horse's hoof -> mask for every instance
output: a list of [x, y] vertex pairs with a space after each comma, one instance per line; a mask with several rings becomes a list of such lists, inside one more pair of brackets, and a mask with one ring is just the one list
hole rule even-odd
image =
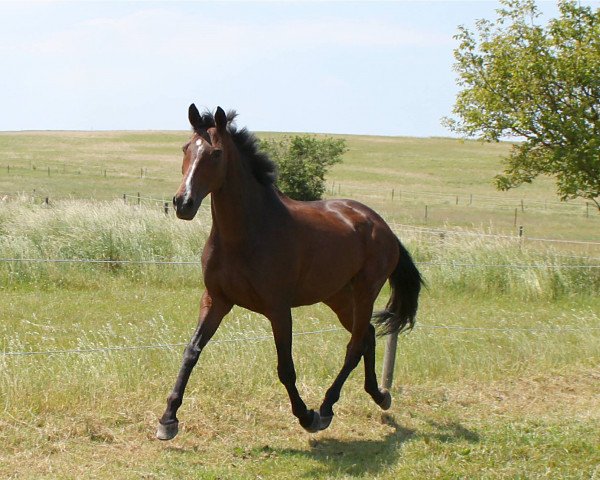
[[380, 408], [383, 410], [387, 410], [391, 407], [392, 399], [390, 392], [386, 389], [380, 389], [381, 392], [384, 396], [383, 400], [379, 403]]
[[178, 422], [177, 420], [173, 422], [166, 424], [159, 423], [156, 434], [156, 437], [161, 440], [171, 440], [177, 435], [178, 431]]
[[324, 430], [328, 428], [332, 422], [333, 416], [321, 416], [320, 419], [320, 425], [319, 429], [321, 430]]
[[303, 428], [309, 433], [315, 433], [319, 431], [320, 430], [321, 422], [321, 418], [318, 412], [311, 410], [310, 411], [312, 414], [312, 418], [311, 422], [309, 426], [304, 426], [303, 424]]

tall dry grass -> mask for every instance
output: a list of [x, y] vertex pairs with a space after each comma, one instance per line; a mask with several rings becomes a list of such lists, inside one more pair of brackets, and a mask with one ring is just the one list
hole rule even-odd
[[[42, 289], [71, 284], [84, 285], [98, 281], [106, 276], [120, 276], [155, 283], [181, 281], [192, 266], [172, 266], [141, 264], [120, 264], [116, 261], [198, 261], [211, 224], [209, 207], [202, 207], [196, 220], [189, 222], [178, 221], [173, 215], [164, 215], [160, 209], [146, 206], [130, 206], [118, 201], [98, 203], [71, 200], [57, 203], [50, 206], [34, 205], [24, 200], [1, 203], [0, 208], [0, 257], [20, 259], [89, 259], [115, 261], [107, 264], [42, 263], [21, 261], [0, 262], [0, 285], [6, 288], [20, 284], [30, 284]], [[395, 230], [418, 262], [432, 288], [442, 288], [457, 292], [509, 295], [516, 299], [546, 298], [550, 299], [571, 295], [599, 295], [600, 288], [600, 259], [565, 255], [562, 251], [522, 244], [516, 239], [490, 237], [457, 233], [443, 237], [397, 226]]]

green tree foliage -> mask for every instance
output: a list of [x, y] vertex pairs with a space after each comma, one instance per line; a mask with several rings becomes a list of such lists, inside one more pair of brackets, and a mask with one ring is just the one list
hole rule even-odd
[[555, 177], [559, 196], [564, 200], [579, 197], [590, 200], [600, 207], [600, 10], [568, 1], [559, 2], [560, 15], [543, 26], [537, 25], [541, 15], [533, 0], [503, 0], [496, 21], [478, 20], [475, 33], [461, 26], [455, 38], [461, 43], [455, 51], [455, 68], [461, 90], [457, 97], [453, 112], [459, 119], [444, 118], [444, 122], [455, 132], [489, 141], [497, 141], [505, 136], [519, 139], [505, 163], [504, 173], [495, 178], [496, 187], [505, 190], [530, 182], [540, 174]]
[[261, 149], [266, 152], [277, 163], [279, 175], [277, 185], [280, 190], [291, 198], [298, 200], [319, 200], [325, 191], [325, 176], [330, 166], [342, 162], [342, 155], [347, 149], [345, 140], [328, 137], [324, 138], [319, 138], [309, 135], [297, 135], [277, 140], [273, 139], [261, 140]]

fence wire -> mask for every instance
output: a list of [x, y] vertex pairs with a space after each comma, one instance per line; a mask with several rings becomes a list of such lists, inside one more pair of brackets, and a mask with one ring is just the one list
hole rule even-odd
[[[489, 332], [506, 334], [515, 332], [537, 334], [586, 333], [600, 331], [600, 327], [588, 327], [582, 328], [565, 326], [529, 328], [525, 327], [472, 327], [457, 325], [437, 325], [420, 323], [415, 325], [414, 329], [437, 329], [464, 332]], [[159, 349], [170, 349], [187, 346], [189, 342], [170, 343], [143, 345], [96, 347], [92, 348], [28, 351], [6, 351], [0, 352], [0, 356], [6, 357], [27, 356], [40, 356], [82, 354], [105, 353]], [[265, 341], [273, 339], [272, 335], [212, 340], [209, 345], [232, 343]], [[335, 332], [346, 332], [344, 328], [334, 327], [330, 328], [312, 331], [296, 332], [291, 335], [295, 337]]]
[[[93, 264], [156, 265], [192, 265], [197, 266], [201, 265], [201, 261], [188, 261], [184, 260], [178, 261], [156, 260], [131, 260], [109, 259], [62, 258], [0, 258], [0, 263], [54, 263]], [[420, 266], [443, 266], [473, 268], [504, 268], [527, 269], [531, 268], [536, 269], [593, 269], [600, 268], [600, 264], [547, 264], [543, 263], [535, 264], [507, 264], [481, 263], [420, 261], [415, 263]]]
[[510, 235], [468, 231], [455, 230], [436, 228], [422, 227], [391, 222], [390, 226], [397, 230], [410, 230], [428, 235], [444, 236], [448, 235], [502, 239], [527, 242], [530, 241], [543, 242], [572, 244], [596, 246], [600, 246], [600, 242], [586, 241], [563, 239], [553, 239], [537, 237]]

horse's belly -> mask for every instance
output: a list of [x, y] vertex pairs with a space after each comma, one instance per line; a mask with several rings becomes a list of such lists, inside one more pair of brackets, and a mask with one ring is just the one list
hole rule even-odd
[[293, 297], [294, 306], [309, 305], [327, 300], [348, 285], [361, 268], [361, 264], [357, 255], [337, 258], [335, 254], [330, 254], [328, 257], [316, 258], [312, 261], [309, 268], [304, 271], [296, 285]]

